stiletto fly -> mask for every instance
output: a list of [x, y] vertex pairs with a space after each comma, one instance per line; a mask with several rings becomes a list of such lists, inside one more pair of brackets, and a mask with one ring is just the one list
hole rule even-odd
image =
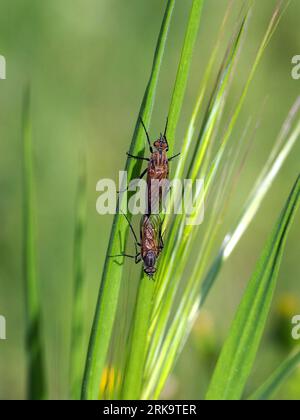
[[[161, 220], [159, 215], [144, 215], [141, 220], [140, 229], [140, 241], [139, 241], [131, 223], [130, 222], [127, 216], [123, 213], [128, 223], [135, 240], [136, 255], [130, 255], [125, 253], [125, 252], [118, 255], [110, 256], [110, 258], [125, 257], [135, 259], [135, 263], [137, 264], [143, 261], [144, 267], [144, 271], [146, 275], [152, 278], [156, 271], [156, 264], [159, 256], [164, 247], [162, 233], [162, 225]], [[138, 251], [138, 247], [140, 247], [140, 251]]]
[[151, 181], [157, 181], [161, 183], [161, 181], [168, 180], [169, 174], [169, 163], [174, 159], [180, 155], [180, 153], [168, 158], [167, 153], [169, 150], [169, 144], [166, 135], [168, 124], [168, 120], [167, 118], [165, 129], [163, 134], [161, 133], [159, 138], [153, 142], [153, 147], [151, 144], [150, 137], [148, 132], [142, 119], [140, 118], [141, 123], [144, 129], [147, 139], [151, 156], [148, 158], [137, 156], [127, 153], [129, 157], [139, 160], [147, 161], [148, 165], [147, 167], [140, 176], [141, 180], [147, 173], [148, 199], [148, 209], [147, 213], [148, 215], [152, 214], [152, 208], [158, 209], [157, 213], [161, 210], [162, 206], [163, 193], [161, 184], [159, 184], [159, 191], [158, 191], [151, 187], [156, 184]]

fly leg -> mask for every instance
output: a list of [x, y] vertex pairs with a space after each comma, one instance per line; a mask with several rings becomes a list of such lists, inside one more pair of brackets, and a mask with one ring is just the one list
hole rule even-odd
[[141, 117], [140, 116], [140, 121], [143, 127], [146, 134], [147, 139], [149, 147], [150, 152], [151, 154], [153, 153], [153, 149], [151, 143], [150, 138], [144, 123]]
[[160, 239], [159, 248], [161, 252], [164, 248], [164, 241], [163, 237], [165, 233], [165, 232], [162, 233], [161, 229], [160, 232]]
[[167, 116], [166, 123], [164, 131], [164, 136], [166, 139], [166, 135], [168, 127], [168, 118]]
[[161, 237], [159, 248], [160, 252], [162, 252], [164, 248], [164, 243]]
[[175, 155], [168, 159], [169, 162], [178, 157], [178, 155], [179, 157], [181, 153], [179, 153]]
[[145, 176], [148, 171], [148, 168], [146, 168], [142, 173], [139, 178], [140, 179], [141, 179]]
[[142, 258], [140, 253], [138, 253], [135, 257], [135, 263], [138, 264], [141, 262]]
[[148, 158], [142, 157], [133, 155], [128, 152], [127, 151], [127, 156], [131, 158], [133, 158], [137, 160], [140, 160], [149, 162], [151, 160]]
[[[148, 170], [148, 168], [146, 168], [139, 177], [139, 179], [142, 179], [146, 174]], [[128, 186], [125, 190], [117, 191], [117, 194], [123, 193], [129, 190], [127, 189], [129, 188]]]
[[135, 242], [135, 243], [137, 246], [141, 246], [141, 245], [138, 240], [137, 237], [137, 236], [131, 223], [129, 219], [126, 214], [122, 212], [123, 215], [127, 221], [133, 236], [134, 236]]
[[112, 258], [125, 257], [133, 259], [136, 259], [137, 256], [135, 254], [135, 256], [124, 253], [120, 253], [122, 254], [112, 255], [107, 256], [110, 258]]
[[135, 256], [124, 253], [121, 253], [121, 254], [109, 256], [109, 258], [128, 257], [127, 258], [133, 259], [135, 260], [135, 264], [139, 264], [142, 260], [141, 254], [139, 253], [138, 252]]
[[126, 214], [122, 212], [123, 215], [126, 219], [128, 223], [133, 236], [135, 241], [135, 245], [136, 253], [135, 255], [131, 255], [127, 254], [124, 252], [117, 255], [114, 255], [108, 257], [110, 258], [125, 257], [133, 259], [135, 259], [136, 264], [141, 261], [141, 254], [142, 253], [138, 252], [138, 246], [141, 247], [141, 245], [137, 238], [136, 234], [130, 221]]
[[138, 241], [137, 236], [129, 219], [125, 213], [123, 213], [123, 214], [126, 219], [128, 223], [133, 236], [135, 240], [135, 246], [136, 252], [135, 261], [137, 265], [141, 260], [141, 254], [142, 253], [138, 252], [138, 247], [141, 247], [141, 243]]

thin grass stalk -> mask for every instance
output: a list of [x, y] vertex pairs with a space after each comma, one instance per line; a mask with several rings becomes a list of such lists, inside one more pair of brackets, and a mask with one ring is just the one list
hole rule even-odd
[[259, 347], [270, 309], [277, 282], [279, 270], [288, 234], [300, 203], [300, 176], [298, 176], [277, 223], [270, 236], [247, 287], [232, 324], [229, 334], [223, 347], [212, 378], [207, 394], [207, 400], [237, 400], [241, 399]]
[[[200, 307], [202, 307], [216, 279], [223, 264], [230, 255], [241, 238], [241, 226], [243, 226], [243, 233], [248, 228], [250, 223], [254, 218], [259, 207], [261, 206], [263, 199], [269, 190], [272, 184], [283, 164], [296, 142], [300, 135], [298, 123], [295, 130], [291, 134], [282, 150], [278, 155], [275, 161], [268, 171], [264, 168], [265, 177], [256, 195], [251, 194], [252, 202], [249, 201], [245, 214], [236, 228], [231, 238], [235, 238], [232, 243], [229, 235], [225, 238], [224, 243], [218, 255], [212, 264], [205, 278], [199, 296], [199, 283], [203, 277], [207, 265], [211, 247], [216, 232], [210, 232], [210, 245], [205, 241], [203, 242], [208, 251], [205, 255], [201, 253], [197, 261], [189, 283], [187, 287], [180, 306], [169, 331], [169, 338], [165, 340], [164, 350], [160, 353], [167, 355], [171, 360], [170, 353], [171, 349], [170, 346], [174, 343], [176, 335], [178, 337], [178, 331], [190, 331], [188, 324], [192, 325], [198, 315]], [[188, 335], [184, 335], [180, 344], [178, 344], [178, 348], [182, 347]], [[163, 360], [156, 360], [157, 364], [163, 365]], [[238, 241], [235, 239], [239, 237]]]
[[23, 100], [23, 121], [22, 128], [23, 150], [23, 269], [25, 293], [26, 333], [27, 379], [27, 395], [29, 400], [40, 400], [46, 398], [46, 386], [44, 356], [45, 349], [42, 337], [41, 300], [37, 275], [36, 240], [36, 224], [35, 181], [31, 122], [30, 111], [30, 90], [28, 86], [25, 92]]
[[[154, 285], [149, 286], [150, 281], [147, 277], [143, 276], [140, 285], [138, 294], [133, 326], [133, 334], [130, 346], [128, 362], [126, 369], [123, 391], [123, 399], [135, 399], [140, 397], [146, 353], [148, 331], [153, 301]], [[169, 112], [169, 120], [167, 136], [170, 138], [170, 143], [171, 149], [174, 142], [174, 138], [186, 89], [190, 66], [200, 23], [201, 11], [202, 13], [203, 0], [194, 0], [191, 9], [179, 65]]]
[[154, 282], [145, 275], [143, 275], [138, 292], [136, 308], [132, 332], [131, 347], [132, 351], [128, 352], [127, 365], [126, 364], [125, 378], [123, 386], [122, 399], [127, 400], [136, 399], [140, 399], [141, 390], [144, 366], [145, 364], [146, 354], [147, 328], [145, 328], [149, 323], [152, 304], [151, 298], [152, 299], [154, 288]]
[[247, 399], [250, 400], [260, 401], [271, 400], [275, 396], [279, 389], [287, 378], [300, 366], [300, 351], [296, 352], [298, 353], [293, 354], [279, 366], [276, 370], [260, 388]]
[[74, 281], [73, 288], [72, 323], [70, 361], [70, 384], [71, 396], [73, 400], [78, 400], [80, 397], [84, 366], [84, 357], [83, 352], [85, 316], [84, 305], [85, 268], [84, 251], [84, 245], [86, 225], [87, 190], [86, 164], [84, 156], [81, 155], [79, 165], [79, 174], [76, 197], [75, 216], [75, 223], [73, 261], [73, 269]]
[[[216, 232], [212, 232], [208, 229], [210, 239], [208, 243], [206, 238], [203, 242], [203, 249], [206, 249], [205, 256], [201, 251], [192, 275], [183, 295], [177, 312], [170, 326], [167, 334], [163, 340], [163, 344], [161, 348], [157, 347], [152, 353], [152, 363], [149, 362], [147, 371], [151, 373], [147, 381], [147, 386], [143, 392], [143, 398], [158, 397], [159, 393], [162, 389], [165, 379], [169, 376], [168, 367], [171, 369], [180, 348], [182, 348], [185, 342], [191, 327], [198, 314], [199, 309], [203, 304], [224, 262], [229, 256], [233, 249], [232, 245], [236, 246], [240, 238], [241, 226], [246, 230], [261, 204], [283, 164], [291, 151], [300, 135], [298, 122], [295, 128], [286, 140], [283, 147], [275, 158], [274, 162], [268, 162], [261, 173], [265, 176], [264, 180], [260, 174], [261, 185], [251, 193], [246, 208], [245, 213], [231, 238], [235, 238], [231, 242], [228, 235], [225, 240], [220, 252], [214, 261], [206, 277], [199, 296], [199, 287], [207, 266], [208, 260]], [[155, 376], [158, 376], [160, 369], [163, 369], [164, 375], [161, 380], [161, 385], [155, 388]], [[292, 124], [291, 115], [295, 118], [297, 113], [293, 105], [294, 111], [285, 122], [284, 127], [289, 120], [289, 127]], [[181, 272], [177, 265], [176, 273], [173, 278], [174, 282], [178, 281]], [[151, 388], [156, 389], [155, 394], [151, 394]], [[275, 142], [274, 148], [277, 148], [278, 142]], [[215, 222], [215, 229], [219, 225]], [[181, 335], [181, 340], [177, 340]], [[272, 150], [271, 154], [275, 155]]]
[[[82, 394], [82, 399], [98, 399], [100, 380], [105, 364], [115, 318], [123, 270], [123, 266], [111, 260], [108, 256], [118, 254], [120, 245], [119, 240], [120, 234], [123, 239], [121, 246], [125, 247], [126, 239], [128, 231], [126, 220], [118, 214], [116, 214], [113, 224], [103, 272], [92, 330], [83, 383]], [[158, 39], [150, 78], [144, 96], [139, 114], [147, 126], [149, 125], [155, 98], [156, 89], [159, 77], [160, 70], [175, 2], [175, 0], [169, 0], [167, 5]], [[145, 148], [144, 143], [144, 133], [138, 118], [136, 125], [130, 149], [131, 154], [142, 156]], [[133, 178], [140, 170], [141, 164], [135, 162], [131, 159], [127, 159], [126, 165], [126, 169], [129, 179]]]
[[167, 137], [171, 140], [170, 145], [170, 153], [172, 153], [173, 145], [177, 127], [183, 103], [185, 93], [194, 50], [196, 41], [204, 2], [204, 0], [193, 0], [186, 32], [180, 60], [170, 106], [168, 115], [169, 121], [167, 133]]
[[175, 170], [174, 177], [175, 179], [179, 179], [183, 178], [186, 162], [191, 148], [196, 127], [196, 122], [199, 117], [201, 113], [206, 91], [211, 75], [213, 68], [214, 68], [220, 47], [224, 34], [225, 27], [229, 17], [233, 2], [231, 1], [229, 4], [222, 22], [221, 27], [207, 66], [203, 77], [201, 81], [199, 91], [197, 97], [196, 103], [193, 110], [191, 119], [183, 141], [182, 150], [181, 155]]
[[[209, 103], [199, 136], [196, 143], [196, 150], [201, 150], [199, 160], [197, 161], [198, 169], [203, 168], [204, 160], [207, 162], [207, 157], [205, 153], [215, 137], [220, 119], [221, 118], [230, 81], [230, 72], [234, 67], [234, 60], [238, 55], [238, 51], [245, 26], [247, 14], [243, 19], [240, 25], [236, 36], [225, 55], [222, 66]], [[163, 295], [171, 280], [172, 274], [167, 268], [174, 265], [170, 264], [171, 258], [176, 259], [176, 250], [182, 246], [182, 237], [187, 238], [188, 234], [187, 230], [192, 230], [188, 226], [186, 231], [183, 225], [185, 222], [185, 218], [177, 216], [174, 220], [169, 233], [170, 239], [164, 252], [165, 257], [160, 265], [159, 270], [165, 276], [159, 276], [159, 280], [156, 287], [156, 295], [154, 313], [156, 312], [157, 308], [162, 302]], [[192, 163], [189, 168], [187, 178], [196, 179], [191, 177], [190, 173], [196, 162], [194, 158]], [[193, 156], [196, 156], [196, 151]]]
[[[224, 154], [227, 144], [236, 122], [245, 100], [256, 70], [259, 63], [262, 57], [263, 53], [269, 42], [281, 18], [280, 9], [278, 5], [272, 17], [267, 30], [264, 37], [261, 45], [259, 48], [248, 78], [239, 101], [223, 138], [221, 144], [216, 160], [213, 165], [206, 180], [206, 184], [205, 188], [208, 190], [214, 179], [220, 163]], [[194, 162], [189, 170], [189, 173], [192, 169], [193, 176], [196, 177], [191, 179], [195, 179], [199, 176], [199, 171], [201, 167], [202, 159], [197, 162], [198, 163]], [[179, 235], [178, 240], [180, 244], [181, 239]], [[247, 9], [247, 14], [249, 14], [249, 9]], [[241, 31], [243, 27], [242, 25]]]
[[[170, 242], [171, 246], [164, 251], [166, 256], [164, 260], [166, 264], [162, 264], [159, 273], [164, 272], [163, 283], [158, 282], [157, 287], [158, 290], [155, 297], [155, 304], [152, 313], [152, 323], [150, 331], [151, 341], [148, 358], [152, 362], [148, 367], [148, 372], [153, 372], [153, 369], [159, 369], [155, 361], [155, 353], [157, 353], [163, 338], [163, 334], [167, 326], [172, 304], [179, 285], [179, 281], [174, 281], [174, 275], [179, 280], [185, 268], [186, 255], [189, 253], [189, 243], [191, 234], [195, 235], [197, 230], [195, 226], [185, 226], [183, 218], [178, 217], [175, 221], [170, 236]], [[228, 87], [226, 80], [229, 84], [230, 75], [230, 71], [233, 67], [233, 61], [236, 56], [240, 45], [241, 37], [245, 28], [245, 19], [243, 19], [236, 38], [233, 42], [232, 49], [230, 47], [225, 57], [223, 71], [220, 72], [219, 81], [216, 85], [216, 89], [213, 93], [209, 107], [211, 110], [214, 99], [218, 97], [213, 119], [208, 118], [204, 120], [204, 126], [211, 127], [204, 131], [204, 141], [200, 143], [205, 145], [205, 150], [207, 150], [207, 146], [213, 135], [214, 129], [216, 128], [219, 117], [218, 112], [222, 113], [223, 105], [225, 98], [225, 92]], [[175, 267], [171, 270], [169, 267]], [[206, 114], [209, 115], [209, 110]]]
[[[184, 174], [185, 167], [189, 153], [191, 148], [196, 127], [196, 122], [199, 117], [202, 110], [203, 103], [209, 80], [218, 55], [219, 50], [224, 34], [225, 27], [228, 20], [233, 3], [233, 1], [230, 1], [223, 19], [219, 33], [214, 47], [207, 66], [203, 77], [201, 81], [196, 103], [193, 110], [191, 119], [183, 141], [182, 150], [175, 172], [174, 177], [176, 179], [182, 179]], [[162, 289], [161, 284], [163, 279], [161, 275], [156, 284], [156, 292], [162, 294]], [[167, 213], [164, 219], [165, 228], [167, 229], [170, 219], [169, 211]], [[156, 294], [155, 298], [155, 302], [159, 302], [162, 300]], [[171, 237], [176, 229], [172, 227], [170, 233]], [[164, 271], [162, 265], [161, 266], [161, 271]], [[174, 239], [174, 235], [171, 240], [171, 243]], [[166, 284], [165, 280], [163, 283]]]

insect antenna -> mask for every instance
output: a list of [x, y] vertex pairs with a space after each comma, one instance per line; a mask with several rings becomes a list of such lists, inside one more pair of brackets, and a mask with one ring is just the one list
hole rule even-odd
[[153, 153], [153, 149], [151, 143], [149, 135], [144, 123], [141, 117], [140, 116], [140, 120], [146, 134], [147, 139], [149, 147], [151, 153]]
[[168, 127], [168, 122], [169, 120], [167, 116], [166, 123], [164, 133], [164, 135], [163, 136], [167, 144], [167, 151], [169, 150], [169, 146], [168, 141], [166, 136]]
[[166, 135], [168, 127], [168, 118], [167, 116], [166, 123], [164, 132], [164, 136], [166, 139]]

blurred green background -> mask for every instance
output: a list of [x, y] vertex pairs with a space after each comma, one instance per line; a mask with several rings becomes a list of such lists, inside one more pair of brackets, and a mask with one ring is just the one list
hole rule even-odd
[[[38, 271], [43, 302], [47, 368], [51, 398], [67, 398], [71, 307], [74, 207], [78, 170], [78, 156], [86, 147], [88, 164], [88, 221], [85, 251], [87, 267], [86, 318], [86, 339], [88, 339], [112, 218], [96, 214], [96, 182], [101, 178], [117, 179], [118, 172], [123, 166], [142, 97], [149, 75], [156, 41], [166, 2], [162, 0], [52, 0], [47, 2], [35, 0], [2, 0], [0, 19], [0, 54], [5, 56], [7, 63], [7, 80], [0, 80], [0, 218], [0, 313], [7, 319], [7, 341], [0, 341], [0, 399], [23, 399], [25, 394], [24, 309], [21, 250], [22, 240], [22, 183], [21, 103], [24, 86], [30, 79], [32, 90], [32, 115], [35, 156], [38, 238]], [[234, 312], [259, 254], [298, 173], [300, 148], [298, 144], [285, 165], [251, 228], [228, 263], [210, 297], [173, 374], [164, 392], [164, 398], [203, 398], [218, 351], [224, 340]], [[240, 214], [241, 207], [254, 180], [267, 157], [290, 107], [300, 92], [300, 82], [291, 78], [291, 58], [300, 52], [299, 20], [300, 16], [300, 1], [294, 0], [286, 12], [258, 70], [234, 135], [238, 138], [250, 116], [260, 123], [245, 170], [239, 181], [239, 192], [231, 203], [230, 218], [224, 224], [224, 233]], [[249, 386], [249, 391], [259, 385], [287, 354], [294, 344], [289, 341], [291, 316], [300, 313], [299, 214], [289, 237], [280, 275], [279, 284], [269, 324]], [[176, 139], [178, 150], [195, 97], [195, 93], [213, 45], [227, 4], [227, 0], [207, 0], [205, 6], [185, 104]], [[180, 0], [176, 6], [150, 131], [152, 136], [161, 131], [168, 109], [191, 0]], [[258, 1], [254, 9], [229, 101], [229, 108], [235, 104], [257, 47], [276, 4], [274, 0]], [[300, 399], [300, 371], [290, 378], [278, 397]], [[242, 1], [234, 1], [234, 8], [237, 15]], [[129, 278], [136, 272], [130, 269], [128, 273]]]

